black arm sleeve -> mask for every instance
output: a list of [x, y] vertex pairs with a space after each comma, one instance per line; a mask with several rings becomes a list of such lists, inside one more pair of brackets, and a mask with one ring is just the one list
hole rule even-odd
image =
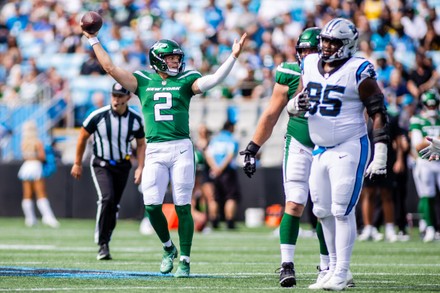
[[373, 143], [382, 142], [387, 144], [390, 142], [389, 131], [389, 126], [386, 108], [384, 104], [384, 96], [381, 92], [380, 94], [375, 94], [371, 96], [363, 102], [367, 110], [368, 115], [371, 117], [379, 113], [383, 122], [383, 127], [378, 129], [373, 130]]

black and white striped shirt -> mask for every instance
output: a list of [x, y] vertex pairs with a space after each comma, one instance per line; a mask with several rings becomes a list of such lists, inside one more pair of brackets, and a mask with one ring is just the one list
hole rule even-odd
[[113, 111], [110, 105], [108, 105], [96, 110], [89, 115], [83, 123], [83, 126], [87, 132], [94, 135], [93, 153], [96, 157], [110, 161], [110, 160], [115, 161], [127, 160], [131, 155], [131, 147], [130, 142], [135, 138], [137, 139], [145, 137], [143, 124], [141, 116], [135, 111], [128, 107], [127, 111], [121, 115]]

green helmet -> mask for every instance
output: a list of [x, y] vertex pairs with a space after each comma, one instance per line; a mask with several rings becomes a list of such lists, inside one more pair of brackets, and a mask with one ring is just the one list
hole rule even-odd
[[319, 36], [321, 32], [321, 29], [317, 27], [312, 27], [305, 29], [301, 34], [298, 39], [296, 47], [296, 55], [298, 63], [301, 63], [302, 59], [301, 55], [302, 49], [315, 49], [317, 53], [318, 52], [319, 46]]
[[421, 98], [423, 105], [427, 107], [432, 106], [438, 106], [440, 102], [440, 98], [438, 93], [436, 90], [432, 89], [430, 89], [422, 94]]
[[[150, 65], [154, 70], [162, 72], [167, 74], [171, 76], [174, 76], [183, 71], [185, 65], [183, 61], [184, 57], [183, 51], [177, 42], [167, 39], [163, 39], [158, 41], [150, 48], [149, 53]], [[179, 55], [180, 59], [179, 66], [177, 70], [169, 69], [164, 59], [168, 55]]]

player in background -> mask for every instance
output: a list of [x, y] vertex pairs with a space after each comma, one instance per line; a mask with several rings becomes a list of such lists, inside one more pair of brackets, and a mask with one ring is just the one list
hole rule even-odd
[[124, 87], [138, 96], [142, 106], [146, 131], [147, 146], [142, 181], [142, 189], [145, 208], [149, 216], [150, 221], [163, 246], [163, 254], [160, 272], [164, 274], [172, 272], [173, 262], [178, 255], [178, 251], [171, 238], [166, 219], [162, 209], [162, 205], [168, 183], [171, 181], [175, 207], [179, 222], [178, 232], [181, 252], [179, 264], [173, 277], [190, 277], [190, 255], [194, 230], [194, 224], [191, 212], [191, 201], [195, 178], [194, 153], [194, 146], [190, 139], [189, 126], [189, 106], [192, 96], [205, 92], [223, 81], [230, 72], [242, 49], [248, 34], [244, 33], [239, 41], [235, 40], [232, 46], [232, 53], [218, 69], [215, 73], [203, 76], [195, 70], [185, 71], [184, 54], [179, 44], [172, 40], [164, 39], [158, 41], [150, 48], [149, 53], [150, 66], [156, 72], [140, 71], [130, 72], [114, 64], [109, 55], [104, 49], [97, 38], [98, 31], [92, 35], [83, 30], [103, 69]]
[[[347, 279], [352, 251], [356, 237], [356, 221], [354, 211], [360, 195], [364, 174], [370, 177], [386, 174], [387, 149], [389, 142], [384, 97], [376, 81], [374, 66], [364, 58], [353, 57], [357, 49], [358, 31], [351, 21], [339, 17], [327, 23], [320, 33], [320, 53], [308, 55], [302, 62], [303, 72], [297, 94], [287, 105], [288, 112], [297, 115], [307, 110], [310, 137], [315, 146], [309, 180], [311, 199], [314, 204], [313, 211], [321, 222], [330, 259], [329, 272], [316, 283], [308, 287], [312, 289], [344, 290], [347, 285]], [[367, 168], [370, 152], [369, 141], [364, 113], [365, 109], [373, 121], [374, 158]]]
[[[300, 221], [309, 193], [308, 179], [312, 160], [312, 152], [314, 145], [309, 137], [307, 119], [304, 114], [297, 117], [292, 116], [289, 118], [285, 142], [283, 166], [283, 182], [286, 200], [284, 214], [280, 226], [280, 246], [281, 256], [280, 283], [281, 287], [291, 287], [296, 285], [294, 262], [295, 249], [299, 231]], [[244, 171], [250, 178], [256, 172], [255, 157], [259, 149], [269, 138], [283, 110], [296, 90], [300, 81], [301, 67], [302, 60], [309, 54], [318, 52], [318, 37], [321, 30], [315, 27], [305, 29], [299, 37], [296, 47], [296, 55], [298, 62], [285, 62], [279, 65], [276, 71], [276, 82], [273, 89], [273, 93], [268, 106], [262, 114], [253, 137], [244, 151], [239, 153], [244, 156]], [[329, 259], [321, 227], [318, 222], [317, 231], [320, 247], [320, 255], [319, 278], [323, 276], [328, 269]]]
[[424, 233], [423, 242], [431, 242], [435, 239], [434, 217], [434, 202], [436, 194], [436, 188], [440, 187], [440, 162], [436, 160], [432, 162], [423, 159], [423, 155], [426, 157], [426, 152], [420, 157], [417, 153], [423, 149], [428, 148], [433, 146], [428, 146], [429, 141], [424, 138], [440, 137], [440, 114], [438, 109], [440, 102], [440, 96], [436, 90], [428, 90], [422, 94], [421, 99], [423, 106], [422, 111], [418, 114], [410, 118], [410, 130], [411, 146], [416, 159], [416, 164], [413, 170], [414, 181], [419, 198], [418, 211], [422, 216], [422, 220], [419, 226], [420, 232]]

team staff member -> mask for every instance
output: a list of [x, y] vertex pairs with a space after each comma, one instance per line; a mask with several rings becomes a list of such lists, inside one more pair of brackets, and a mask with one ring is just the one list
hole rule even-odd
[[99, 245], [98, 260], [107, 260], [111, 259], [109, 244], [114, 229], [116, 225], [119, 203], [127, 181], [131, 167], [131, 140], [136, 139], [137, 148], [136, 155], [138, 162], [134, 175], [134, 184], [140, 184], [142, 176], [146, 148], [144, 128], [141, 116], [129, 108], [127, 104], [132, 94], [116, 82], [112, 87], [111, 104], [98, 109], [90, 114], [83, 123], [78, 140], [75, 161], [70, 173], [76, 180], [82, 176], [82, 160], [88, 138], [94, 133], [93, 155], [91, 161], [92, 176], [98, 195], [97, 221], [95, 231], [95, 242]]

